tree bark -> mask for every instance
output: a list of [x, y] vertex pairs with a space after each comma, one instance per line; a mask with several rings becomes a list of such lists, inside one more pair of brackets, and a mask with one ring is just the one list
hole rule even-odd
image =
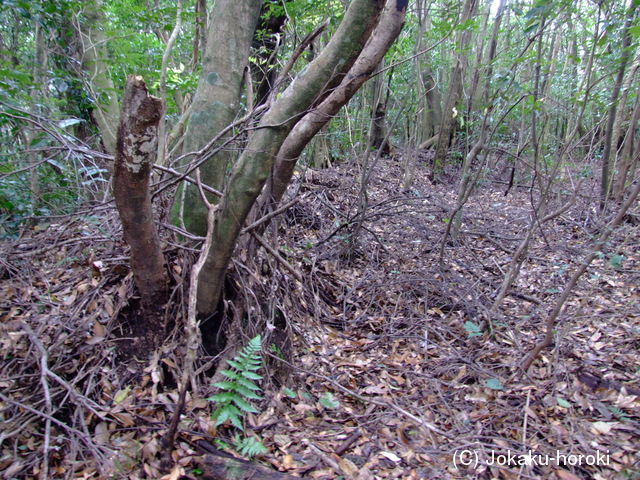
[[130, 75], [125, 86], [122, 111], [118, 131], [114, 178], [114, 193], [116, 205], [122, 221], [124, 239], [131, 249], [131, 266], [144, 309], [155, 312], [166, 300], [168, 285], [164, 259], [160, 245], [160, 240], [154, 219], [150, 191], [150, 176], [157, 149], [157, 128], [162, 112], [162, 103], [159, 99], [149, 95], [142, 77]]
[[[220, 202], [213, 229], [208, 233], [212, 238], [212, 247], [200, 275], [197, 304], [198, 312], [202, 315], [212, 315], [216, 310], [227, 268], [244, 222], [264, 185], [283, 143], [300, 118], [304, 114], [342, 65], [349, 62], [351, 57], [358, 57], [378, 20], [384, 4], [381, 0], [353, 0], [341, 23], [325, 49], [298, 75], [294, 81], [282, 94], [263, 118], [251, 137], [248, 145], [241, 156], [232, 173], [224, 195]], [[407, 0], [392, 0], [390, 8], [404, 19]], [[343, 81], [350, 82], [356, 80], [349, 73]], [[357, 60], [364, 61], [363, 54]], [[369, 75], [372, 70], [379, 61], [370, 68]]]
[[[458, 120], [457, 115], [462, 115], [462, 112], [454, 113], [457, 104], [460, 99], [462, 93], [463, 77], [468, 62], [465, 56], [465, 50], [471, 39], [471, 33], [469, 28], [465, 28], [459, 35], [455, 53], [452, 60], [452, 64], [449, 87], [441, 125], [439, 131], [440, 135], [431, 171], [431, 176], [435, 177], [442, 173], [450, 145], [451, 139], [455, 130], [455, 124]], [[461, 17], [460, 24], [463, 25], [474, 15], [477, 9], [477, 2], [474, 0], [465, 0]]]
[[364, 83], [368, 80], [375, 69], [399, 34], [404, 23], [404, 16], [406, 12], [406, 2], [393, 0], [385, 10], [381, 19], [358, 59], [340, 84], [315, 108], [304, 116], [301, 121], [296, 124], [280, 149], [270, 178], [256, 205], [256, 211], [261, 214], [265, 214], [273, 210], [282, 198], [291, 179], [298, 159], [309, 142], [353, 96]]
[[[259, 17], [262, 0], [220, 0], [215, 3], [209, 25], [209, 31], [203, 58], [201, 77], [192, 103], [190, 120], [184, 137], [183, 152], [199, 151], [216, 135], [231, 123], [239, 110], [243, 78], [253, 36]], [[198, 189], [194, 186], [185, 186], [184, 210], [185, 214], [184, 223], [190, 232], [200, 235], [206, 235], [207, 209], [200, 197]], [[202, 182], [218, 190], [222, 190], [227, 168], [232, 158], [232, 152], [222, 151], [200, 167]], [[217, 203], [218, 199], [211, 196], [210, 203]]]
[[630, 0], [628, 8], [628, 14], [623, 28], [622, 35], [621, 55], [617, 75], [611, 93], [608, 116], [607, 127], [605, 134], [605, 141], [602, 159], [600, 203], [600, 208], [604, 209], [610, 194], [610, 188], [612, 177], [612, 167], [614, 162], [614, 158], [617, 153], [617, 143], [613, 145], [614, 141], [613, 137], [616, 117], [616, 113], [618, 108], [618, 100], [622, 86], [625, 72], [630, 55], [629, 47], [631, 43], [631, 36], [630, 29], [636, 16], [636, 11], [633, 7], [633, 0]]
[[109, 75], [107, 40], [103, 26], [105, 22], [104, 14], [101, 9], [100, 0], [93, 2], [88, 2], [83, 11], [83, 18], [80, 22], [79, 31], [82, 44], [81, 61], [83, 69], [88, 72], [88, 81], [91, 94], [97, 106], [92, 113], [94, 119], [98, 126], [105, 150], [112, 155], [116, 155], [116, 137], [118, 125], [119, 109], [115, 87]]
[[616, 182], [615, 191], [615, 197], [616, 201], [621, 202], [623, 197], [626, 184], [626, 180], [632, 163], [632, 153], [636, 130], [640, 119], [640, 87], [639, 85], [636, 95], [635, 103], [632, 116], [627, 131], [624, 141], [623, 149], [620, 158], [619, 170]]

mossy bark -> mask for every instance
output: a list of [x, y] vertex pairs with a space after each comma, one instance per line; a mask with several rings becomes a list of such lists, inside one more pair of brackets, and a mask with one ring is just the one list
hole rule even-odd
[[265, 115], [251, 137], [249, 143], [234, 168], [219, 205], [212, 230], [206, 234], [211, 237], [212, 245], [199, 277], [197, 308], [199, 314], [207, 316], [214, 313], [218, 304], [226, 271], [245, 220], [265, 183], [282, 144], [298, 121], [302, 117], [334, 75], [355, 55], [361, 52], [377, 22], [384, 3], [380, 0], [354, 0], [350, 5], [343, 20], [325, 49], [296, 78]]
[[309, 142], [352, 97], [369, 78], [401, 31], [405, 18], [407, 2], [403, 0], [391, 0], [387, 6], [379, 22], [359, 57], [342, 80], [318, 106], [304, 116], [295, 126], [287, 137], [279, 151], [271, 176], [255, 208], [257, 217], [275, 209], [284, 194], [293, 174], [298, 159]]
[[[231, 123], [239, 110], [243, 77], [255, 28], [258, 22], [262, 0], [220, 0], [215, 3], [210, 21], [206, 46], [203, 58], [201, 75], [191, 109], [191, 115], [184, 139], [183, 148], [184, 153], [199, 151], [215, 136]], [[187, 184], [184, 199], [184, 224], [190, 232], [200, 235], [205, 235], [207, 226], [207, 210], [196, 187]], [[228, 166], [233, 158], [233, 152], [222, 151], [200, 167], [201, 178], [202, 182], [218, 190], [222, 190]], [[217, 198], [213, 197], [208, 199], [212, 203], [217, 203]]]

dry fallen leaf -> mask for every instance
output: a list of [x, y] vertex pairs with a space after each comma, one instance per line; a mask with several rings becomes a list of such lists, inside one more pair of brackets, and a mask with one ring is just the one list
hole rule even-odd
[[294, 464], [293, 456], [289, 454], [288, 454], [283, 457], [282, 464], [282, 465], [286, 470], [293, 468]]
[[379, 453], [382, 456], [393, 462], [397, 463], [401, 461], [401, 458], [396, 455], [395, 454], [390, 452], [383, 451]]
[[94, 430], [94, 440], [99, 444], [109, 444], [110, 434], [108, 428], [108, 424], [104, 421], [97, 424]]
[[338, 464], [343, 473], [348, 476], [352, 476], [358, 473], [359, 469], [354, 463], [349, 460], [345, 458], [341, 458], [338, 460]]
[[598, 421], [591, 424], [596, 433], [603, 434], [609, 434], [612, 429], [619, 422], [608, 422]]

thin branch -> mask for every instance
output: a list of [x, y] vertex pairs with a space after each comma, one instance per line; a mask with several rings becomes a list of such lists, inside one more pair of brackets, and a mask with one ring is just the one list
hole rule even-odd
[[601, 250], [609, 238], [614, 232], [615, 227], [621, 224], [627, 212], [632, 206], [640, 193], [640, 182], [638, 182], [632, 193], [624, 204], [623, 204], [615, 218], [606, 226], [602, 235], [591, 251], [582, 262], [580, 266], [574, 273], [557, 301], [553, 310], [546, 319], [545, 326], [545, 336], [525, 357], [522, 362], [520, 368], [522, 372], [526, 373], [542, 350], [546, 348], [552, 344], [555, 331], [555, 324], [559, 315], [564, 309], [565, 304], [578, 281], [585, 272]]
[[277, 250], [276, 250], [270, 245], [260, 236], [252, 230], [250, 230], [250, 233], [254, 239], [278, 261], [285, 269], [291, 273], [298, 282], [303, 283], [303, 279], [301, 274], [281, 256]]
[[254, 222], [250, 225], [245, 227], [241, 232], [241, 234], [247, 233], [248, 231], [256, 229], [259, 226], [284, 212], [294, 205], [299, 202], [299, 198], [296, 198], [291, 201], [280, 207], [276, 210], [262, 217]]

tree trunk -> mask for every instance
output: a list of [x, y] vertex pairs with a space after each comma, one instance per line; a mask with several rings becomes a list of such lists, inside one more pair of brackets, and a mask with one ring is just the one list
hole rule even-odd
[[252, 44], [252, 49], [258, 61], [251, 64], [252, 75], [257, 86], [255, 106], [262, 105], [267, 99], [274, 85], [277, 75], [277, 67], [278, 59], [276, 54], [282, 42], [281, 33], [287, 20], [286, 9], [273, 9], [288, 0], [266, 0], [260, 13], [260, 20], [255, 31]]
[[[615, 177], [615, 172], [619, 166], [619, 174], [624, 170], [623, 160], [618, 163], [618, 146], [620, 143], [620, 139], [623, 138], [622, 133], [622, 126], [625, 115], [626, 107], [627, 102], [632, 83], [640, 66], [640, 58], [637, 58], [631, 66], [624, 81], [614, 124], [612, 136], [612, 148], [610, 171], [611, 169], [610, 182], [611, 183]], [[614, 197], [617, 192], [618, 191], [614, 191]], [[612, 187], [611, 184], [609, 187], [610, 191]]]
[[[353, 0], [341, 23], [327, 46], [312, 63], [298, 75], [294, 81], [282, 94], [262, 119], [232, 173], [215, 218], [213, 228], [208, 233], [212, 245], [199, 278], [197, 305], [199, 314], [207, 316], [215, 312], [228, 266], [240, 232], [249, 213], [268, 177], [279, 150], [301, 116], [311, 105], [342, 65], [350, 63], [352, 58], [357, 58], [378, 21], [383, 5], [383, 1]], [[407, 0], [392, 0], [389, 10], [404, 19]], [[352, 82], [356, 79], [349, 73], [342, 82]], [[325, 124], [329, 118], [325, 118], [314, 134]], [[373, 52], [377, 52], [383, 45], [375, 45]], [[377, 63], [368, 71], [369, 75]], [[369, 45], [376, 41], [372, 38]], [[357, 61], [363, 60], [363, 54]], [[333, 96], [334, 91], [325, 101]]]
[[491, 80], [493, 76], [493, 63], [496, 56], [498, 35], [503, 16], [505, 5], [505, 0], [500, 0], [493, 27], [490, 45], [486, 60], [487, 68], [485, 75], [485, 81], [481, 91], [483, 96], [478, 99], [486, 106], [484, 114], [479, 138], [466, 156], [462, 166], [461, 177], [460, 183], [458, 187], [458, 199], [456, 208], [457, 212], [451, 217], [450, 225], [453, 238], [457, 239], [461, 227], [464, 205], [469, 197], [470, 193], [469, 189], [473, 188], [473, 183], [470, 184], [471, 176], [471, 167], [473, 162], [477, 156], [486, 146], [485, 144], [487, 137], [492, 112], [494, 103], [491, 96]]
[[331, 166], [331, 160], [330, 143], [328, 137], [328, 125], [325, 125], [314, 140], [311, 159], [311, 165], [316, 168], [327, 168]]
[[[242, 82], [252, 40], [262, 4], [262, 0], [220, 0], [215, 3], [209, 25], [209, 32], [203, 57], [202, 71], [198, 86], [192, 103], [190, 120], [184, 138], [183, 151], [186, 153], [200, 150], [217, 134], [231, 123], [239, 110]], [[183, 186], [186, 190], [184, 199], [185, 225], [190, 232], [200, 235], [206, 235], [207, 209], [201, 199], [197, 186]], [[227, 169], [234, 153], [223, 151], [200, 167], [202, 182], [218, 190], [222, 190]], [[213, 197], [208, 200], [212, 203], [217, 203], [217, 198]]]
[[406, 4], [398, 0], [390, 2], [392, 6], [386, 9], [379, 23], [362, 53], [339, 86], [332, 90], [330, 95], [326, 98], [315, 108], [304, 116], [302, 120], [296, 124], [280, 149], [270, 178], [256, 205], [256, 211], [260, 214], [265, 214], [273, 210], [282, 198], [291, 179], [298, 159], [307, 144], [317, 133], [352, 97], [371, 75], [399, 33], [403, 25]]
[[[471, 33], [469, 28], [465, 28], [459, 35], [455, 52], [453, 56], [451, 71], [449, 88], [443, 114], [442, 122], [439, 131], [440, 135], [431, 171], [431, 176], [436, 177], [442, 172], [448, 153], [452, 136], [455, 130], [455, 125], [458, 120], [457, 115], [463, 112], [455, 113], [455, 109], [460, 99], [462, 93], [463, 75], [467, 65], [467, 60], [464, 52], [470, 41]], [[474, 15], [477, 7], [477, 2], [474, 0], [465, 0], [461, 17], [460, 24], [463, 25]]]
[[387, 106], [390, 90], [386, 89], [383, 75], [380, 73], [384, 68], [384, 58], [376, 69], [377, 74], [372, 81], [371, 124], [370, 142], [371, 146], [374, 150], [381, 150], [383, 154], [388, 154], [390, 150], [388, 142], [384, 140], [387, 138], [386, 116]]
[[621, 202], [624, 194], [626, 184], [626, 180], [632, 164], [632, 154], [635, 137], [635, 133], [640, 119], [640, 85], [637, 91], [635, 103], [631, 120], [629, 124], [624, 142], [623, 149], [620, 158], [619, 170], [616, 182], [615, 191], [615, 197], [617, 201]]
[[116, 90], [109, 74], [107, 39], [103, 28], [105, 21], [104, 14], [101, 9], [100, 0], [93, 2], [88, 2], [84, 9], [79, 31], [82, 44], [81, 61], [83, 69], [88, 72], [88, 81], [96, 107], [92, 115], [98, 126], [105, 150], [112, 155], [116, 155], [116, 137], [120, 110], [118, 104]]
[[[425, 97], [426, 101], [425, 118], [425, 126], [424, 137], [430, 139], [437, 135], [442, 121], [442, 103], [439, 88], [435, 79], [428, 66], [422, 71], [422, 76], [425, 87]], [[420, 145], [419, 149], [429, 148]]]
[[121, 218], [124, 238], [131, 250], [131, 266], [144, 309], [151, 312], [156, 312], [166, 300], [168, 286], [163, 254], [161, 250], [158, 232], [154, 221], [150, 191], [150, 176], [157, 148], [157, 128], [163, 110], [161, 101], [153, 96], [149, 96], [142, 77], [130, 75], [125, 88], [118, 137], [114, 175], [114, 193], [116, 205]]
[[[31, 112], [35, 115], [40, 114], [40, 106], [46, 91], [45, 85], [47, 80], [45, 74], [47, 70], [46, 65], [46, 52], [43, 28], [40, 22], [35, 22], [35, 53], [33, 75], [33, 87], [30, 93], [31, 101], [32, 99]], [[36, 214], [37, 209], [40, 198], [38, 171], [37, 167], [40, 162], [40, 154], [36, 151], [29, 152], [29, 161], [31, 165], [30, 176], [30, 189], [31, 203], [30, 208], [32, 216]], [[38, 134], [38, 128], [31, 128], [29, 134], [29, 145], [34, 142]]]
[[630, 55], [629, 46], [631, 42], [631, 36], [630, 29], [636, 14], [636, 10], [633, 6], [633, 0], [631, 0], [628, 9], [628, 14], [623, 28], [622, 35], [621, 55], [617, 75], [611, 93], [609, 107], [607, 128], [605, 134], [605, 141], [602, 159], [601, 182], [600, 206], [603, 210], [610, 194], [610, 187], [612, 176], [612, 168], [614, 156], [617, 152], [617, 141], [614, 146], [614, 130], [619, 97], [626, 68]]

